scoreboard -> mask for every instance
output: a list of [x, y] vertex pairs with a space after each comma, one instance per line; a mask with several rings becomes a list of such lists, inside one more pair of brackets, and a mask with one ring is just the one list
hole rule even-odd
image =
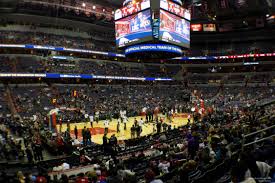
[[117, 20], [128, 16], [139, 12], [147, 9], [150, 8], [150, 0], [136, 0], [135, 3], [129, 3], [125, 6], [121, 8], [116, 10], [115, 13], [115, 18], [113, 19]]
[[180, 46], [188, 48], [190, 47], [190, 22], [177, 16], [163, 10], [160, 10], [160, 19], [159, 38], [162, 42], [163, 41]]
[[160, 8], [172, 13], [180, 17], [186, 18], [185, 19], [190, 21], [191, 17], [191, 14], [189, 10], [185, 9], [181, 6], [172, 2], [172, 1], [165, 0], [161, 0], [160, 3]]
[[115, 11], [115, 20], [116, 42], [117, 47], [121, 48], [147, 42], [148, 43], [164, 43], [178, 46], [186, 48], [190, 48], [190, 24], [191, 16], [190, 11], [182, 7], [182, 0], [158, 0], [159, 2], [156, 6], [156, 0], [126, 0], [123, 7]]
[[115, 22], [116, 38], [116, 43], [118, 47], [122, 47], [127, 46], [134, 44], [140, 43], [146, 41], [148, 41], [152, 39], [152, 34], [151, 17], [151, 13], [149, 9], [138, 13], [119, 20]]

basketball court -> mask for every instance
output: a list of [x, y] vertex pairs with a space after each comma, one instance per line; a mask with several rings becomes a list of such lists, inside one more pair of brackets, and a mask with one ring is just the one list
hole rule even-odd
[[[91, 128], [91, 126], [90, 122], [76, 123], [70, 123], [71, 137], [75, 139], [74, 130], [75, 126], [77, 126], [78, 132], [78, 139], [81, 143], [82, 141], [82, 130], [85, 126], [90, 129], [92, 136], [92, 142], [99, 144], [102, 144], [102, 138], [104, 134], [104, 121], [99, 121], [98, 123], [94, 122], [93, 123], [93, 128]], [[136, 117], [132, 117], [128, 118], [128, 121], [126, 125], [126, 130], [124, 130], [124, 124], [120, 122], [120, 132], [117, 132], [117, 126], [118, 120], [114, 119], [109, 123], [109, 127], [107, 137], [110, 138], [114, 133], [118, 140], [126, 140], [131, 138], [131, 128], [134, 123], [135, 118], [136, 118], [138, 122], [142, 117], [144, 122], [145, 120], [145, 116], [138, 116]], [[181, 126], [186, 125], [188, 121], [187, 114], [178, 114], [177, 116], [172, 118], [172, 123], [169, 123], [167, 118], [165, 118], [164, 122], [172, 126], [172, 129]], [[155, 125], [155, 130], [156, 126], [154, 122], [151, 123], [144, 123], [142, 127], [142, 131], [141, 136], [149, 135], [154, 133], [153, 129]], [[66, 131], [67, 127], [67, 124], [63, 124], [62, 127], [62, 132]], [[60, 127], [61, 126], [57, 125], [57, 129], [59, 132]], [[192, 123], [192, 118], [191, 121]]]

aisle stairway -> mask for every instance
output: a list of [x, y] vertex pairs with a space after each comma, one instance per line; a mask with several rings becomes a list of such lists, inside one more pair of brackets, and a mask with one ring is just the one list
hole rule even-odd
[[14, 103], [14, 98], [12, 96], [11, 91], [9, 85], [4, 85], [6, 94], [6, 100], [12, 115], [15, 116], [19, 116], [18, 112], [16, 108], [15, 101]]

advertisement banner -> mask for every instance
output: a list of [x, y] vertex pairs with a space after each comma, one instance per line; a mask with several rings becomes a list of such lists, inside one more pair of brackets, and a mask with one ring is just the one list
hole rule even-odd
[[202, 31], [203, 27], [202, 29], [202, 24], [191, 24], [191, 31], [195, 32], [199, 32]]
[[128, 54], [130, 54], [140, 52], [156, 52], [154, 51], [166, 52], [182, 54], [182, 49], [179, 47], [174, 45], [162, 44], [142, 44], [140, 45], [136, 45], [128, 47], [125, 51], [126, 56]]
[[203, 24], [203, 31], [208, 32], [216, 32], [216, 25], [214, 24]]
[[67, 74], [53, 73], [37, 74], [19, 73], [0, 73], [0, 78], [37, 78], [41, 77], [42, 78], [56, 79], [63, 78], [70, 78], [89, 79], [103, 79], [122, 80], [126, 80], [149, 81], [170, 81], [173, 79], [169, 78], [162, 78], [140, 77], [136, 77], [118, 76], [106, 76], [98, 75], [80, 74]]

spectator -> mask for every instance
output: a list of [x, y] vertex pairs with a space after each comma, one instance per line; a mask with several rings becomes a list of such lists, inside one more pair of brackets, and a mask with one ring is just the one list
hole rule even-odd
[[148, 169], [145, 174], [145, 177], [146, 183], [162, 183], [164, 182], [159, 179], [155, 179], [155, 173], [150, 169]]
[[87, 144], [91, 145], [92, 144], [92, 140], [91, 129], [88, 129], [87, 127]]
[[75, 138], [78, 139], [78, 130], [76, 124], [74, 130]]
[[83, 146], [86, 146], [87, 144], [87, 130], [85, 125], [84, 128], [82, 130], [83, 144]]
[[166, 158], [162, 158], [159, 163], [158, 165], [158, 169], [159, 168], [161, 173], [164, 174], [169, 173], [170, 163]]

